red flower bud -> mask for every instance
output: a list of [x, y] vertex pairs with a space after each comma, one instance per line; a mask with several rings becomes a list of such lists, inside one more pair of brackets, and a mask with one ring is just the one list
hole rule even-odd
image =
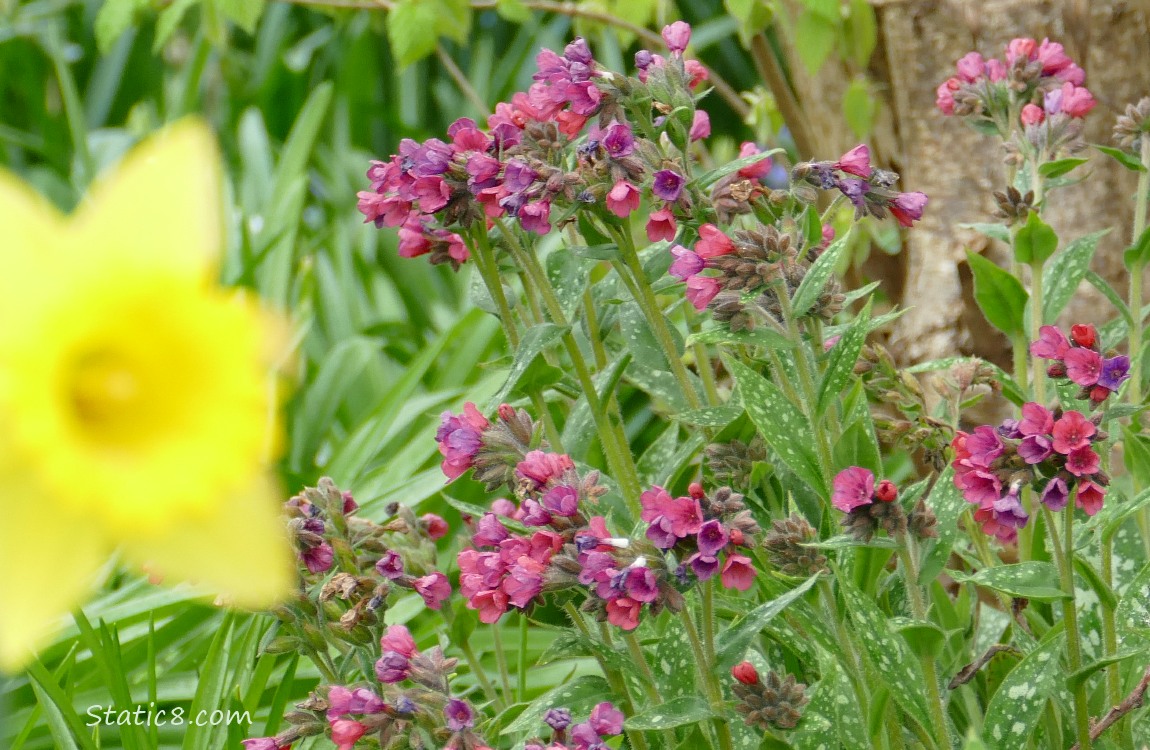
[[731, 528], [729, 532], [729, 537], [730, 543], [736, 546], [742, 546], [745, 540], [743, 532], [737, 528]]
[[882, 480], [878, 485], [875, 491], [875, 498], [883, 502], [892, 502], [896, 500], [898, 496], [898, 490], [895, 484], [889, 480]]
[[1065, 364], [1062, 362], [1053, 362], [1047, 369], [1047, 375], [1054, 379], [1059, 379], [1067, 377], [1067, 370]]
[[702, 499], [705, 495], [702, 485], [696, 482], [697, 483], [691, 483], [688, 488], [688, 492], [691, 497], [697, 500]]
[[759, 677], [754, 665], [748, 661], [744, 661], [731, 668], [731, 674], [735, 679], [744, 684], [753, 685], [759, 683]]
[[1097, 336], [1096, 330], [1094, 326], [1089, 324], [1076, 324], [1071, 327], [1071, 337], [1075, 344], [1082, 347], [1093, 348], [1096, 342]]
[[509, 404], [504, 403], [499, 405], [498, 410], [498, 414], [501, 419], [506, 422], [514, 419], [515, 411], [513, 407]]
[[1091, 389], [1089, 397], [1093, 403], [1098, 404], [1103, 403], [1110, 394], [1110, 390], [1103, 386], [1096, 386]]

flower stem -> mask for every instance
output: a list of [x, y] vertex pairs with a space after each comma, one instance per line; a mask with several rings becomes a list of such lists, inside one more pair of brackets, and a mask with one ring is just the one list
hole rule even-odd
[[688, 609], [684, 608], [679, 613], [680, 618], [683, 623], [693, 650], [696, 661], [700, 666], [705, 691], [716, 714], [713, 721], [721, 750], [733, 750], [733, 741], [726, 718], [722, 715], [722, 696], [717, 677], [714, 673], [714, 657], [713, 652], [708, 656], [700, 639], [699, 633]]
[[456, 645], [458, 645], [466, 660], [472, 673], [480, 685], [489, 701], [495, 706], [497, 710], [501, 710], [503, 704], [494, 686], [490, 681], [471, 647], [466, 639]]
[[815, 429], [815, 441], [826, 486], [830, 486], [834, 466], [827, 432], [838, 435], [839, 429], [837, 419], [828, 415], [826, 422], [822, 421], [816, 413], [817, 403], [817, 393], [812, 370], [797, 322], [794, 317], [789, 297], [784, 287], [775, 285], [774, 292], [779, 304], [789, 337], [796, 347], [794, 359], [803, 393], [803, 397], [799, 405], [811, 424], [817, 428], [829, 423], [831, 429]]
[[[935, 738], [942, 750], [949, 750], [953, 747], [949, 725], [939, 686], [937, 667], [934, 657], [928, 654], [921, 654], [920, 660], [927, 688], [929, 705]], [[926, 622], [927, 612], [922, 589], [918, 582], [918, 572], [911, 546], [912, 542], [908, 535], [903, 533], [898, 553], [903, 569], [905, 585], [910, 597], [911, 608], [915, 619]]]
[[505, 704], [510, 704], [513, 700], [514, 694], [511, 688], [511, 684], [508, 665], [503, 645], [500, 624], [497, 622], [491, 625], [493, 639], [494, 649], [498, 666], [504, 700]]
[[[698, 372], [703, 384], [708, 406], [716, 406], [722, 403], [717, 389], [714, 370], [706, 344], [697, 341], [692, 344], [692, 348]], [[699, 331], [698, 317], [690, 305], [685, 305], [684, 308], [688, 332], [692, 334]]]
[[[1068, 597], [1062, 601], [1063, 615], [1067, 637], [1068, 660], [1071, 674], [1077, 672], [1082, 667], [1082, 659], [1079, 630], [1077, 620], [1076, 602], [1072, 563], [1073, 545], [1073, 520], [1076, 498], [1072, 497], [1064, 511], [1063, 540], [1060, 541], [1053, 513], [1044, 506], [1043, 511], [1051, 537], [1052, 546], [1059, 569], [1062, 588]], [[1074, 692], [1076, 736], [1081, 750], [1091, 750], [1089, 709], [1085, 681], [1081, 681]], [[1061, 542], [1065, 543], [1064, 549]]]
[[[1032, 288], [1030, 300], [1031, 312], [1031, 341], [1037, 341], [1040, 335], [1039, 330], [1043, 323], [1043, 266], [1042, 261], [1031, 262]], [[1041, 367], [1035, 366], [1033, 374], [1033, 382], [1035, 398], [1038, 403], [1045, 405], [1045, 373]]]
[[508, 340], [512, 347], [517, 347], [519, 342], [519, 335], [499, 276], [497, 263], [486, 230], [475, 231], [471, 247], [472, 254], [476, 261], [476, 265], [499, 313], [499, 317], [507, 336]]
[[519, 642], [518, 661], [517, 665], [518, 671], [517, 701], [521, 703], [526, 702], [527, 680], [527, 673], [528, 669], [527, 656], [529, 628], [529, 624], [527, 616], [525, 612], [521, 612], [519, 619]]
[[[642, 674], [643, 678], [642, 682], [648, 698], [654, 705], [661, 705], [665, 702], [659, 692], [655, 677], [640, 643], [632, 632], [625, 632], [623, 638], [628, 648], [630, 655]], [[670, 748], [676, 746], [676, 738], [672, 729], [663, 729], [662, 733], [666, 747]]]

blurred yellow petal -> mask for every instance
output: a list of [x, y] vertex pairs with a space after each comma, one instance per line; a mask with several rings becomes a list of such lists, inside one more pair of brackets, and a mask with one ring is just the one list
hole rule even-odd
[[83, 518], [61, 512], [51, 498], [36, 490], [19, 475], [6, 470], [0, 478], [0, 563], [0, 660], [0, 671], [14, 672], [23, 666], [51, 637], [66, 615], [84, 602], [109, 551], [102, 539]]
[[281, 515], [282, 499], [275, 484], [269, 481], [260, 481], [247, 492], [229, 498], [227, 512], [188, 519], [175, 528], [160, 535], [141, 535], [123, 543], [124, 555], [167, 583], [191, 582], [221, 593], [229, 603], [248, 608], [263, 608], [280, 601], [295, 586], [295, 559], [289, 543], [284, 519]]
[[4, 302], [10, 296], [4, 293], [11, 289], [17, 289], [46, 264], [53, 262], [60, 243], [58, 239], [61, 214], [29, 186], [6, 171], [0, 168], [0, 236], [2, 243], [0, 254], [0, 310], [8, 309]]
[[96, 182], [71, 220], [72, 243], [69, 251], [82, 256], [97, 248], [104, 253], [113, 252], [163, 263], [175, 263], [183, 270], [214, 274], [224, 241], [221, 162], [211, 130], [201, 120], [188, 118], [173, 124], [142, 141], [109, 173]]

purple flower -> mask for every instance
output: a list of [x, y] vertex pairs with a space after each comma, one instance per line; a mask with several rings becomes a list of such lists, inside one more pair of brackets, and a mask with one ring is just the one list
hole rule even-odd
[[1104, 387], [1111, 391], [1117, 391], [1120, 387], [1129, 377], [1130, 360], [1128, 356], [1122, 355], [1103, 360], [1101, 371], [1096, 384]]
[[965, 445], [966, 449], [970, 454], [969, 460], [976, 465], [987, 467], [1004, 452], [1005, 448], [994, 429], [988, 425], [980, 425], [975, 431], [966, 438]]
[[545, 713], [543, 720], [548, 726], [557, 731], [561, 731], [567, 728], [571, 723], [571, 714], [569, 710], [565, 708], [552, 708]]
[[1064, 358], [1067, 374], [1071, 381], [1078, 385], [1085, 387], [1093, 386], [1098, 382], [1103, 366], [1102, 356], [1094, 350], [1083, 347], [1075, 347], [1066, 352]]
[[463, 701], [456, 699], [451, 699], [444, 708], [444, 715], [447, 721], [447, 728], [454, 732], [459, 732], [474, 725], [474, 713], [468, 704]]
[[334, 562], [334, 551], [330, 544], [324, 542], [303, 552], [302, 557], [305, 564], [310, 573], [317, 574], [324, 573], [330, 569]]
[[670, 51], [677, 55], [681, 55], [688, 45], [691, 37], [691, 26], [687, 23], [680, 20], [662, 28], [662, 36]]
[[1018, 439], [1024, 436], [1020, 428], [1021, 421], [1012, 419], [1005, 419], [995, 431], [1000, 437], [1008, 439]]
[[635, 65], [638, 70], [645, 71], [654, 63], [654, 56], [649, 50], [643, 49], [635, 53]]
[[657, 579], [653, 571], [646, 567], [634, 567], [627, 571], [625, 582], [625, 588], [629, 597], [640, 602], [652, 602], [658, 598], [658, 584]]
[[419, 145], [406, 156], [411, 161], [408, 170], [414, 177], [424, 177], [444, 174], [448, 170], [453, 153], [451, 146], [437, 139], [432, 138]]
[[1043, 326], [1039, 329], [1040, 335], [1039, 340], [1034, 342], [1030, 346], [1030, 353], [1034, 356], [1046, 359], [1061, 361], [1066, 352], [1070, 349], [1070, 343], [1060, 329], [1054, 326]]
[[392, 580], [399, 578], [404, 574], [404, 562], [401, 556], [393, 550], [388, 550], [380, 560], [376, 562], [375, 569], [381, 575]]
[[611, 158], [620, 159], [631, 155], [634, 151], [634, 139], [630, 124], [615, 122], [606, 129], [606, 135], [601, 139], [601, 144]]
[[513, 158], [508, 161], [505, 168], [503, 184], [512, 193], [520, 192], [530, 186], [538, 177], [538, 173], [521, 159]]
[[603, 702], [596, 705], [590, 715], [588, 722], [595, 731], [601, 736], [621, 735], [625, 716], [609, 702]]
[[477, 531], [472, 539], [477, 546], [496, 546], [509, 537], [510, 533], [494, 513], [487, 513], [479, 520]]
[[703, 524], [696, 537], [698, 549], [701, 555], [714, 556], [729, 543], [729, 534], [721, 522], [717, 520], [710, 520]]
[[695, 553], [689, 557], [686, 561], [699, 580], [707, 580], [715, 575], [719, 570], [720, 565], [718, 559], [712, 556], [706, 556], [699, 553]]
[[564, 56], [567, 60], [584, 65], [591, 65], [594, 61], [588, 44], [583, 37], [577, 37], [564, 48]]
[[1043, 490], [1040, 499], [1042, 503], [1052, 511], [1059, 511], [1067, 506], [1069, 495], [1069, 489], [1066, 480], [1061, 476], [1054, 476], [1047, 484]]
[[594, 730], [589, 722], [586, 722], [575, 725], [572, 729], [571, 738], [577, 748], [581, 748], [586, 749], [603, 747], [600, 735]]
[[865, 195], [869, 190], [870, 186], [865, 180], [856, 178], [843, 178], [834, 182], [834, 184], [852, 204], [857, 209], [862, 210], [866, 209]]
[[520, 209], [518, 216], [523, 229], [527, 231], [532, 231], [539, 235], [546, 235], [551, 229], [551, 224], [549, 220], [550, 210], [550, 202], [546, 200], [526, 204]]
[[1026, 463], [1033, 465], [1046, 460], [1054, 453], [1051, 439], [1044, 435], [1031, 435], [1024, 438], [1018, 447], [1017, 451]]
[[529, 526], [548, 526], [552, 521], [552, 515], [540, 503], [532, 499], [525, 499], [521, 507], [523, 514], [521, 519], [524, 525]]
[[382, 656], [375, 664], [375, 672], [378, 679], [384, 684], [394, 684], [406, 680], [410, 673], [410, 663], [408, 657], [396, 651], [385, 651]]
[[657, 547], [661, 549], [669, 549], [675, 546], [678, 541], [679, 537], [674, 533], [672, 521], [665, 516], [659, 516], [651, 522], [647, 529], [646, 534], [647, 538]]
[[1017, 529], [1025, 526], [1029, 518], [1019, 499], [1020, 485], [1015, 484], [1007, 494], [995, 502], [992, 507], [995, 513], [995, 521], [1003, 525]]
[[572, 517], [578, 513], [578, 503], [579, 497], [576, 489], [568, 485], [557, 485], [549, 490], [542, 498], [542, 504], [551, 514], [567, 517]]
[[673, 245], [670, 250], [675, 259], [668, 271], [672, 276], [684, 280], [701, 272], [705, 267], [705, 260], [695, 252], [679, 245]]
[[667, 202], [674, 202], [678, 200], [682, 193], [684, 182], [683, 176], [672, 170], [664, 169], [655, 173], [652, 186], [652, 191], [657, 198]]
[[438, 571], [413, 580], [413, 589], [420, 594], [428, 608], [435, 610], [440, 609], [444, 601], [448, 599], [452, 592], [450, 583], [444, 574]]
[[874, 486], [874, 474], [867, 469], [855, 466], [840, 471], [833, 480], [834, 489], [832, 503], [835, 508], [845, 513], [849, 513], [857, 507], [868, 505], [873, 502]]

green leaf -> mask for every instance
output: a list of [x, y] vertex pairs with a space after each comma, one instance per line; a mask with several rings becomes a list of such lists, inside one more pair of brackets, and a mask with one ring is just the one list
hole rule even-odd
[[[207, 655], [200, 667], [199, 679], [189, 713], [193, 717], [203, 710], [208, 714], [221, 706], [227, 683], [229, 661], [232, 649], [235, 615], [229, 611], [224, 616], [210, 644]], [[210, 750], [212, 726], [199, 726], [189, 723], [183, 742], [183, 750]]]
[[836, 240], [815, 260], [800, 283], [791, 301], [792, 315], [797, 318], [806, 313], [818, 299], [831, 276], [848, 247], [853, 233], [853, 229]]
[[864, 542], [848, 534], [841, 534], [821, 540], [801, 544], [800, 546], [826, 550], [833, 550], [865, 547], [885, 549], [897, 549], [899, 545], [894, 539], [887, 537], [873, 537], [870, 541]]
[[814, 447], [814, 437], [806, 418], [775, 384], [759, 375], [742, 363], [732, 359], [726, 361], [740, 389], [745, 409], [760, 433], [772, 449], [789, 468], [819, 494], [825, 497], [828, 493]]
[[1109, 656], [1105, 656], [1084, 666], [1066, 678], [1066, 686], [1068, 690], [1074, 691], [1096, 673], [1113, 664], [1120, 663], [1135, 656], [1145, 654], [1146, 648], [1136, 648], [1117, 652]]
[[505, 735], [529, 732], [540, 732], [543, 715], [551, 708], [562, 707], [569, 708], [574, 715], [580, 715], [597, 703], [610, 698], [612, 691], [605, 679], [599, 676], [585, 675], [576, 678], [570, 682], [554, 688], [530, 703], [519, 716], [500, 733]]
[[923, 687], [924, 682], [922, 674], [900, 640], [893, 637], [886, 617], [871, 599], [849, 581], [849, 576], [837, 575], [837, 580], [847, 609], [854, 624], [854, 633], [861, 642], [870, 661], [882, 682], [893, 687], [892, 694], [899, 706], [928, 732], [932, 728]]
[[873, 96], [865, 79], [857, 78], [851, 82], [843, 96], [842, 105], [843, 117], [857, 139], [864, 139], [872, 132], [877, 105], [877, 98]]
[[941, 652], [946, 640], [946, 634], [939, 626], [931, 622], [902, 617], [892, 617], [889, 622], [893, 631], [901, 635], [912, 652], [918, 656], [937, 657]]
[[668, 700], [697, 694], [696, 677], [696, 667], [694, 653], [683, 624], [677, 619], [672, 619], [668, 624], [667, 629], [656, 645], [651, 665], [660, 694]]
[[98, 750], [85, 724], [86, 720], [77, 714], [69, 697], [56, 681], [37, 660], [25, 667], [38, 703], [45, 713], [49, 729], [55, 744], [61, 750]]
[[1051, 179], [1063, 176], [1079, 166], [1086, 163], [1089, 159], [1073, 157], [1042, 163], [1037, 170], [1041, 176]]
[[1122, 425], [1124, 451], [1123, 449], [1123, 461], [1127, 470], [1137, 481], [1139, 486], [1145, 487], [1150, 485], [1150, 438], [1131, 429], [1129, 425]]
[[1053, 563], [1042, 561], [1030, 561], [984, 569], [973, 575], [969, 575], [958, 571], [949, 571], [953, 578], [960, 582], [968, 582], [1016, 597], [1024, 598], [1040, 601], [1050, 601], [1069, 598], [1067, 594], [1061, 590], [1058, 571]]
[[195, 5], [200, 0], [175, 0], [160, 12], [156, 27], [155, 37], [153, 41], [153, 51], [159, 53], [167, 43], [189, 9]]
[[675, 420], [689, 425], [701, 427], [708, 427], [720, 429], [725, 427], [743, 414], [743, 407], [718, 406], [716, 407], [707, 407], [681, 412], [670, 417]]
[[234, 23], [250, 35], [254, 33], [265, 8], [266, 0], [212, 0], [219, 9], [225, 18]]
[[1150, 563], [1147, 563], [1130, 583], [1124, 591], [1115, 614], [1116, 623], [1120, 632], [1150, 637]]
[[784, 349], [793, 348], [796, 344], [782, 334], [769, 328], [758, 328], [754, 330], [733, 332], [721, 326], [718, 326], [689, 335], [686, 342], [689, 345], [696, 343], [711, 344], [748, 345], [761, 346], [768, 349]]
[[770, 4], [765, 0], [724, 0], [724, 6], [729, 14], [737, 20], [740, 39], [746, 44], [755, 35], [767, 28], [773, 16]]
[[1147, 227], [1137, 239], [1133, 245], [1124, 251], [1124, 262], [1127, 268], [1131, 270], [1144, 267], [1150, 260], [1150, 227]]
[[1118, 603], [1118, 599], [1111, 587], [1105, 583], [1100, 574], [1089, 562], [1076, 552], [1073, 557], [1074, 570], [1081, 576], [1098, 596], [1103, 605], [1109, 609], [1114, 610]]
[[850, 380], [867, 335], [870, 316], [870, 304], [868, 303], [848, 330], [830, 350], [829, 360], [819, 388], [815, 415], [816, 419], [822, 418]]
[[865, 70], [868, 66], [877, 43], [878, 35], [876, 13], [869, 0], [851, 0], [849, 16], [846, 21], [846, 38], [850, 54], [858, 68]]
[[726, 668], [738, 662], [754, 639], [766, 626], [768, 622], [794, 602], [799, 599], [817, 582], [819, 575], [815, 574], [798, 586], [779, 597], [756, 607], [720, 634], [716, 644], [716, 666]]
[[1088, 270], [1100, 238], [1106, 235], [1110, 230], [1104, 229], [1077, 239], [1053, 256], [1050, 263], [1043, 268], [1043, 283], [1045, 294], [1043, 304], [1043, 321], [1054, 321], [1073, 296]]
[[[671, 368], [663, 349], [656, 338], [651, 327], [637, 304], [633, 302], [626, 302], [618, 306], [619, 329], [633, 356], [636, 364], [645, 369], [670, 372]], [[676, 335], [677, 331], [671, 327], [672, 336]]]
[[938, 537], [925, 557], [920, 573], [919, 584], [924, 584], [934, 579], [944, 567], [954, 543], [958, 536], [958, 519], [969, 505], [953, 482], [954, 471], [953, 467], [948, 466], [937, 479], [925, 501], [936, 517]]
[[621, 258], [617, 244], [612, 243], [604, 243], [588, 246], [570, 246], [566, 248], [567, 252], [580, 258], [596, 260], [618, 260]]
[[979, 307], [988, 321], [1002, 332], [1011, 337], [1025, 334], [1025, 310], [1028, 294], [1018, 279], [983, 256], [967, 251], [968, 262], [974, 277], [974, 295]]
[[1084, 278], [1101, 293], [1102, 293], [1120, 314], [1128, 326], [1132, 321], [1132, 316], [1128, 306], [1123, 299], [1106, 280], [1093, 271], [1087, 271]]
[[1060, 668], [1059, 656], [1065, 635], [1060, 633], [1032, 651], [1008, 673], [994, 694], [987, 709], [982, 735], [991, 750], [1016, 750], [1026, 746], [1040, 718], [1047, 699], [1055, 689]]
[[102, 5], [96, 17], [94, 28], [98, 47], [102, 53], [107, 54], [115, 43], [125, 31], [133, 25], [137, 13], [150, 6], [149, 0], [106, 0]]
[[531, 363], [545, 350], [561, 338], [567, 329], [548, 323], [542, 323], [532, 327], [522, 336], [506, 380], [498, 392], [491, 398], [490, 405], [494, 406], [504, 401], [517, 385]]
[[1011, 239], [1010, 228], [1003, 224], [985, 223], [964, 223], [957, 225], [961, 228], [967, 228], [972, 229], [987, 237], [1009, 244], [1011, 243]]
[[1127, 169], [1132, 171], [1141, 172], [1147, 171], [1147, 168], [1142, 164], [1138, 158], [1123, 150], [1116, 148], [1091, 144], [1094, 149], [1114, 159]]
[[825, 18], [815, 13], [808, 11], [799, 16], [795, 29], [795, 46], [802, 62], [811, 75], [815, 75], [833, 50], [837, 34], [836, 26]]
[[1054, 230], [1041, 219], [1037, 211], [1031, 211], [1024, 226], [1020, 228], [1015, 236], [1014, 245], [1015, 258], [1019, 263], [1028, 264], [1035, 262], [1043, 262], [1053, 254], [1057, 248], [1058, 238]]
[[699, 696], [685, 696], [668, 701], [661, 705], [653, 706], [639, 714], [626, 719], [624, 727], [628, 729], [645, 731], [669, 729], [708, 720], [715, 715], [706, 700]]
[[439, 17], [434, 3], [427, 0], [399, 0], [387, 15], [387, 35], [395, 58], [400, 67], [405, 67], [434, 52], [437, 45]]
[[722, 166], [703, 174], [696, 180], [696, 184], [701, 188], [705, 189], [721, 179], [745, 167], [753, 165], [766, 158], [783, 152], [783, 148], [769, 150], [731, 161]]

